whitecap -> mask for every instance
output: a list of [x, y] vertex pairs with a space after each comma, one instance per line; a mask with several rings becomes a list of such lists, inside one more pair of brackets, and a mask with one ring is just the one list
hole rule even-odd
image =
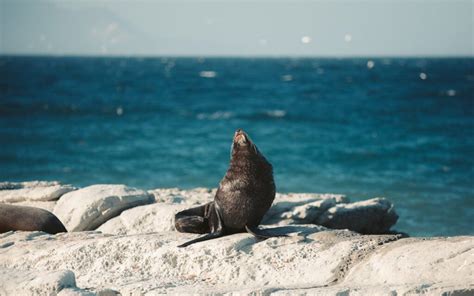
[[201, 113], [197, 114], [197, 119], [202, 120], [212, 120], [227, 119], [232, 117], [233, 115], [233, 113], [229, 111], [215, 111], [217, 112], [209, 113]]
[[200, 77], [207, 78], [213, 78], [217, 76], [217, 73], [214, 71], [201, 71], [199, 74]]
[[268, 116], [278, 118], [284, 117], [286, 115], [286, 111], [282, 110], [269, 110], [265, 112]]

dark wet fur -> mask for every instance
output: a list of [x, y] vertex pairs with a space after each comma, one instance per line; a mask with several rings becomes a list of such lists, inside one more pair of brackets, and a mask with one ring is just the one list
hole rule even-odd
[[50, 212], [46, 210], [38, 208], [25, 206], [18, 206], [6, 204], [0, 204], [0, 233], [19, 230], [24, 231], [41, 231], [53, 234], [63, 232], [67, 232], [66, 228], [56, 216]]
[[[257, 227], [273, 202], [275, 195], [275, 186], [273, 175], [272, 166], [259, 151], [244, 132], [237, 131], [233, 142], [231, 159], [228, 171], [221, 181], [213, 202], [177, 213], [175, 217], [175, 226], [179, 232], [204, 233], [208, 234], [180, 246], [185, 246], [198, 242], [234, 233], [248, 232], [260, 238], [268, 238], [268, 236]], [[244, 136], [246, 141], [241, 141]]]
[[210, 232], [210, 221], [214, 221], [215, 217], [212, 215], [216, 215], [214, 207], [214, 202], [211, 202], [204, 205], [192, 208], [179, 212], [175, 216], [175, 225], [176, 229], [180, 232], [195, 233], [202, 234]]

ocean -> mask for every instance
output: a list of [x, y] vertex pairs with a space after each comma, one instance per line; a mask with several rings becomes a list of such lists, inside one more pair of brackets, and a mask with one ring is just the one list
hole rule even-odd
[[232, 137], [236, 128], [244, 128], [273, 166], [277, 190], [281, 192], [345, 193], [352, 201], [384, 196], [393, 202], [400, 217], [395, 229], [416, 236], [474, 235], [474, 59], [369, 58], [347, 59], [298, 58], [165, 58], [21, 57], [2, 56], [0, 63], [0, 181], [57, 180], [79, 186], [101, 183], [121, 183], [145, 189], [164, 187], [217, 187], [227, 168]]

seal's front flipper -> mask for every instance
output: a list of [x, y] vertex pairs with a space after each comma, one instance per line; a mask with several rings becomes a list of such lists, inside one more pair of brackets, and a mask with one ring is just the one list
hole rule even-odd
[[251, 234], [257, 238], [262, 239], [267, 239], [273, 237], [288, 237], [288, 235], [282, 234], [272, 233], [272, 232], [268, 230], [264, 230], [260, 229], [257, 227], [253, 227], [245, 226], [246, 231]]

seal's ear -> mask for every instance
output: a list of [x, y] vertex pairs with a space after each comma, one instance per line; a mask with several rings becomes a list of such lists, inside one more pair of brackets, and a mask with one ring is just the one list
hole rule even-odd
[[254, 144], [252, 144], [252, 146], [254, 150], [254, 151], [256, 154], [260, 154], [260, 153], [256, 145]]

